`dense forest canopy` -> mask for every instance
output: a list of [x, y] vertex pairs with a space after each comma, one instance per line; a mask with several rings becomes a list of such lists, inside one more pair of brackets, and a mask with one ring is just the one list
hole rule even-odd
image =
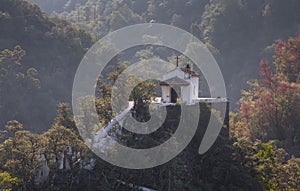
[[[150, 189], [157, 190], [202, 190], [206, 191], [223, 190], [259, 190], [276, 191], [287, 190], [295, 191], [300, 190], [300, 120], [300, 33], [300, 0], [165, 0], [161, 1], [147, 0], [0, 0], [0, 190], [101, 190], [105, 191]], [[99, 123], [96, 127], [90, 126], [83, 130], [77, 128], [70, 104], [73, 80], [77, 68], [84, 55], [97, 40], [110, 32], [129, 25], [154, 22], [174, 25], [190, 32], [203, 41], [217, 59], [225, 79], [229, 98], [231, 102], [230, 127], [230, 138], [221, 132], [213, 147], [205, 155], [199, 155], [197, 151], [210, 114], [218, 115], [207, 105], [201, 106], [200, 128], [187, 148], [175, 158], [163, 165], [150, 169], [139, 170], [123, 169], [107, 163], [95, 155], [87, 146], [80, 136], [86, 130], [95, 132], [110, 122], [115, 115], [111, 107], [111, 95], [113, 86], [117, 78], [132, 62], [154, 58], [162, 58], [174, 63], [174, 52], [162, 47], [147, 46], [126, 51], [112, 59], [97, 82], [95, 104]], [[126, 131], [118, 124], [112, 128], [120, 133], [114, 136], [118, 142], [134, 148], [154, 145], [169, 138], [177, 118], [166, 125], [167, 132], [160, 131], [152, 136], [138, 135]], [[132, 110], [136, 119], [140, 121], [148, 121], [150, 104], [156, 94], [156, 82], [148, 81], [136, 86], [130, 97], [135, 104]], [[84, 98], [80, 109], [84, 112], [89, 110], [89, 98]]]
[[[32, 66], [39, 72], [42, 82], [40, 91], [44, 96], [49, 90], [53, 98], [47, 101], [52, 104], [37, 107], [49, 112], [49, 116], [39, 123], [46, 129], [55, 114], [55, 105], [60, 101], [70, 101], [69, 91], [71, 87], [71, 78], [86, 49], [92, 45], [91, 37], [81, 29], [77, 29], [65, 21], [60, 21], [57, 17], [63, 18], [86, 30], [98, 39], [109, 32], [131, 24], [154, 21], [174, 25], [189, 31], [202, 40], [217, 58], [226, 82], [228, 95], [231, 101], [231, 110], [235, 109], [240, 96], [240, 90], [247, 87], [246, 82], [251, 79], [258, 77], [259, 72], [257, 63], [262, 59], [271, 59], [273, 42], [278, 39], [286, 39], [298, 32], [299, 24], [298, 1], [283, 2], [278, 0], [266, 1], [261, 0], [249, 1], [236, 0], [232, 1], [165, 1], [161, 2], [153, 1], [102, 1], [86, 0], [78, 1], [74, 0], [66, 1], [42, 1], [36, 0], [32, 2], [42, 7], [45, 12], [56, 17], [49, 19], [37, 6], [28, 4], [24, 5], [16, 3], [15, 12], [10, 14], [13, 0], [8, 6], [2, 5], [4, 22], [7, 22], [7, 27], [2, 27], [1, 44], [1, 49], [12, 48], [19, 44], [28, 54], [24, 58], [24, 66]], [[39, 39], [34, 46], [29, 39]], [[33, 57], [30, 52], [40, 52]], [[15, 15], [15, 19], [9, 18], [9, 14]], [[43, 75], [49, 71], [54, 75]], [[55, 83], [60, 79], [65, 83]], [[12, 24], [17, 21], [23, 25]], [[30, 123], [22, 118], [24, 124]], [[64, 71], [68, 71], [68, 75], [63, 75]], [[52, 63], [45, 64], [45, 60]], [[21, 10], [33, 7], [29, 10]], [[37, 99], [43, 99], [42, 95]], [[22, 35], [18, 35], [23, 31]]]
[[[299, 31], [299, 25], [300, 15], [298, 10], [300, 2], [296, 0], [280, 1], [282, 0], [255, 0], [251, 1], [239, 0], [173, 0], [156, 1], [152, 0], [137, 0], [133, 1], [119, 0], [108, 1], [102, 0], [69, 0], [71, 1], [32, 0], [32, 2], [40, 5], [47, 13], [64, 18], [87, 30], [92, 34], [101, 37], [109, 32], [128, 25], [133, 24], [152, 21], [161, 23], [170, 24], [184, 29], [192, 33], [206, 44], [215, 55], [221, 68], [226, 81], [228, 93], [234, 109], [240, 97], [240, 90], [246, 88], [246, 82], [250, 79], [256, 78], [259, 71], [257, 65], [261, 59], [270, 59], [272, 54], [273, 42], [278, 39], [283, 39], [285, 40], [294, 35]], [[59, 10], [55, 8], [58, 4], [62, 5]], [[237, 82], [236, 78], [240, 78]]]
[[[25, 1], [2, 0], [0, 8], [0, 49], [4, 51], [1, 54], [1, 67], [8, 68], [15, 73], [26, 73], [39, 80], [38, 87], [29, 87], [24, 80], [20, 81], [12, 81], [13, 76], [8, 76], [4, 75], [4, 82], [10, 83], [2, 83], [1, 92], [1, 96], [5, 96], [3, 103], [8, 105], [0, 108], [1, 119], [0, 123], [3, 128], [7, 120], [18, 119], [27, 127], [29, 127], [36, 132], [41, 132], [47, 130], [55, 117], [56, 105], [62, 101], [70, 101], [71, 96], [70, 93], [72, 86], [72, 79], [83, 55], [92, 44], [92, 37], [86, 32], [73, 26], [68, 22], [55, 18], [51, 18], [41, 11], [37, 5], [32, 5]], [[12, 57], [20, 63], [15, 64], [11, 62], [9, 57]], [[22, 50], [22, 56], [17, 52]], [[10, 107], [15, 109], [10, 111]]]

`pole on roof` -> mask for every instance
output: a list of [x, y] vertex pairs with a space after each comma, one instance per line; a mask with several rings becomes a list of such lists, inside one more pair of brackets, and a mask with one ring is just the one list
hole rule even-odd
[[176, 65], [178, 69], [179, 66], [179, 56], [177, 56], [176, 59]]

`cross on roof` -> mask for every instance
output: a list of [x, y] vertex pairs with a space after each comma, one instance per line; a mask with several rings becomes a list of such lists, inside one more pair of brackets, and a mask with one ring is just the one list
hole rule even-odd
[[176, 59], [176, 66], [179, 67], [179, 56], [177, 56]]

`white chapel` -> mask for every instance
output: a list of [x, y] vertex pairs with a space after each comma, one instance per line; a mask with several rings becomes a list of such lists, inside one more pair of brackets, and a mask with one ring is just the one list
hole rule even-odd
[[199, 79], [200, 75], [196, 72], [191, 70], [191, 69], [188, 63], [185, 67], [177, 67], [171, 71], [163, 75], [163, 80], [160, 84], [162, 93], [161, 100], [162, 103], [175, 103], [179, 102], [181, 103], [190, 104], [194, 102], [194, 101], [198, 99], [199, 83]]

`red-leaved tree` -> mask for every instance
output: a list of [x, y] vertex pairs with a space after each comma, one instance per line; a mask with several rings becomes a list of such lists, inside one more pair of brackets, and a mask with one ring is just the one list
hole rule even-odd
[[297, 37], [289, 39], [286, 43], [278, 39], [275, 44], [275, 52], [273, 64], [274, 66], [274, 73], [268, 61], [261, 61], [260, 65], [261, 69], [260, 74], [260, 79], [247, 82], [250, 86], [249, 90], [242, 91], [243, 96], [240, 101], [240, 107], [237, 113], [232, 114], [232, 134], [237, 137], [247, 136], [254, 140], [255, 139], [268, 140], [273, 139], [277, 139], [293, 145], [300, 143], [300, 33]]

